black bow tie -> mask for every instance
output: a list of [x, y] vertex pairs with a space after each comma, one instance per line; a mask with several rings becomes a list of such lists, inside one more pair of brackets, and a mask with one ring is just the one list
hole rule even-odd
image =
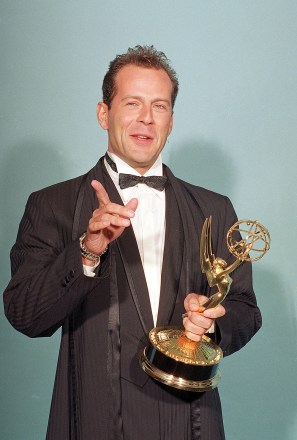
[[163, 191], [164, 190], [167, 179], [166, 177], [162, 176], [147, 176], [149, 177], [120, 173], [119, 176], [119, 185], [121, 189], [132, 187], [138, 184], [138, 183], [142, 183], [159, 191]]
[[[119, 173], [119, 185], [121, 189], [132, 187], [138, 184], [138, 183], [142, 183], [159, 191], [163, 191], [165, 187], [167, 181], [167, 177], [163, 176], [138, 176], [129, 174]], [[106, 152], [105, 157], [107, 162], [110, 166], [113, 171], [118, 172], [115, 162], [111, 158]]]

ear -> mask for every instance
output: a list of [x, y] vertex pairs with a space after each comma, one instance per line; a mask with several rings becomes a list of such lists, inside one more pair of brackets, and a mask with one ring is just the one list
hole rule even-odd
[[96, 109], [97, 114], [97, 118], [99, 123], [104, 130], [108, 130], [108, 108], [107, 104], [103, 103], [104, 102], [99, 102], [97, 106], [97, 111]]

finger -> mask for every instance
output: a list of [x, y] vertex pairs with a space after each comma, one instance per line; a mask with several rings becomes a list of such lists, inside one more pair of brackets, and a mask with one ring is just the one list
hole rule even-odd
[[183, 324], [185, 329], [186, 336], [193, 340], [197, 341], [206, 333], [207, 333], [213, 323], [213, 320], [208, 319], [204, 321], [201, 321], [199, 325], [194, 324], [190, 319], [186, 318], [183, 320]]
[[88, 233], [93, 234], [95, 234], [104, 229], [110, 226], [110, 221], [108, 220], [100, 220], [96, 221], [90, 221], [88, 227]]
[[[130, 226], [130, 219], [135, 216], [135, 212], [126, 208], [121, 205], [114, 204], [110, 202], [109, 204], [94, 211], [92, 216], [89, 222], [99, 222], [107, 220], [113, 224], [119, 226]], [[121, 222], [122, 219], [129, 220], [129, 222]]]
[[207, 331], [202, 327], [194, 326], [188, 319], [184, 319], [183, 324], [184, 324], [185, 332], [186, 336], [191, 339], [197, 341], [199, 341], [203, 335]]
[[130, 210], [131, 212], [135, 213], [136, 210], [138, 206], [138, 199], [134, 198], [132, 199], [126, 204], [126, 208]]
[[201, 327], [205, 329], [207, 329], [212, 325], [213, 319], [209, 317], [204, 316], [204, 314], [199, 313], [191, 311], [188, 313], [187, 319], [188, 317], [188, 321], [186, 321], [186, 324], [191, 325], [192, 328], [193, 324], [195, 326]]
[[105, 215], [101, 217], [96, 219], [92, 219], [89, 223], [89, 232], [94, 233], [98, 232], [101, 230], [111, 226], [118, 227], [127, 227], [131, 224], [129, 219], [124, 218], [107, 214], [105, 214]]
[[207, 298], [201, 295], [200, 295], [193, 293], [189, 293], [185, 299], [184, 304], [185, 309], [187, 312], [192, 311], [199, 312], [204, 310], [203, 306], [202, 308], [201, 306], [202, 302], [205, 302], [204, 299], [206, 300]]
[[100, 207], [96, 209], [93, 213], [93, 219], [102, 214], [102, 207], [107, 212], [111, 214], [120, 216], [128, 218], [131, 218], [135, 216], [135, 211], [138, 205], [138, 199], [132, 199], [124, 206], [116, 203], [110, 202], [109, 197], [101, 183], [97, 181], [92, 181], [92, 187], [95, 189], [98, 200]]
[[221, 317], [225, 315], [226, 313], [226, 309], [221, 304], [217, 306], [217, 307], [205, 310], [203, 313], [203, 317], [204, 316], [211, 319], [216, 319]]
[[187, 311], [193, 310], [197, 310], [198, 307], [199, 309], [199, 302], [196, 294], [191, 293], [187, 295], [184, 301], [184, 306]]
[[[104, 206], [104, 211], [112, 215], [124, 217], [129, 218], [131, 218], [135, 216], [135, 210], [134, 210], [128, 205], [124, 206], [111, 202]], [[102, 212], [102, 210], [98, 209], [100, 210], [96, 210], [99, 216]], [[131, 205], [133, 206], [132, 207], [136, 204], [135, 203]], [[138, 199], [133, 199], [136, 200]]]
[[185, 331], [185, 336], [186, 334], [187, 338], [193, 341], [197, 342], [201, 341], [202, 337], [202, 336], [194, 334], [190, 332]]
[[111, 202], [108, 195], [102, 184], [98, 181], [96, 180], [92, 180], [91, 185], [95, 191], [100, 206], [104, 206]]

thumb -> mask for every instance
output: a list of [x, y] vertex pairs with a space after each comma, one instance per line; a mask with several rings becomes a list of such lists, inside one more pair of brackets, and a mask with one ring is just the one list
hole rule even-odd
[[138, 199], [134, 198], [132, 199], [126, 204], [126, 208], [131, 209], [129, 210], [135, 211], [137, 209], [138, 205]]

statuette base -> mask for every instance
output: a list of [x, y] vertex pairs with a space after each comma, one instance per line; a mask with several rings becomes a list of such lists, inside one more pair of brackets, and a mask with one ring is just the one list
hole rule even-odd
[[179, 327], [160, 327], [152, 330], [149, 335], [150, 343], [144, 350], [141, 355], [140, 362], [143, 369], [146, 373], [154, 379], [168, 386], [186, 391], [199, 392], [208, 391], [217, 387], [221, 377], [218, 367], [218, 365], [223, 356], [222, 351], [211, 339], [204, 335], [200, 342], [196, 342], [192, 341], [186, 337], [183, 328]]

